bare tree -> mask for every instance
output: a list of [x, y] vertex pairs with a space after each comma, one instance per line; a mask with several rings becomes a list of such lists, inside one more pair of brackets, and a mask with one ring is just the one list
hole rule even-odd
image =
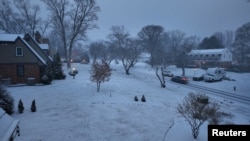
[[218, 43], [219, 41], [222, 45], [225, 39], [225, 37], [223, 32], [217, 32], [212, 35], [215, 36], [218, 41]]
[[239, 27], [236, 31], [235, 40], [233, 44], [233, 51], [235, 58], [238, 62], [238, 63], [242, 65], [246, 65], [250, 63], [249, 55], [250, 51], [250, 37], [249, 39], [250, 33], [250, 22], [249, 22]]
[[189, 36], [191, 37], [186, 37], [184, 38], [182, 43], [180, 47], [178, 49], [177, 55], [179, 59], [178, 58], [177, 63], [180, 67], [181, 65], [182, 71], [182, 76], [185, 76], [185, 67], [188, 61], [187, 53], [188, 53], [197, 46], [196, 40], [197, 40], [195, 36]]
[[127, 53], [127, 57], [125, 58], [125, 62], [126, 61], [128, 65], [126, 66], [128, 66], [127, 69], [129, 72], [129, 67], [128, 69], [129, 66], [132, 67], [137, 63], [141, 53], [142, 53], [142, 49], [143, 50], [141, 45], [141, 41], [138, 39], [134, 38], [130, 38], [129, 47]]
[[185, 33], [184, 33], [179, 30], [173, 30], [169, 32], [168, 45], [168, 54], [170, 54], [171, 62], [176, 64], [177, 63], [179, 59], [179, 55], [178, 54], [180, 50], [181, 46], [182, 47], [185, 37]]
[[141, 52], [140, 44], [139, 40], [135, 39], [129, 39], [129, 41], [127, 42], [129, 42], [127, 47], [125, 48], [120, 48], [119, 51], [120, 56], [121, 54], [120, 58], [121, 60], [126, 73], [128, 76], [130, 73], [130, 68], [134, 66], [138, 61], [139, 56]]
[[38, 31], [42, 31], [43, 34], [46, 30], [49, 22], [48, 22], [44, 25], [43, 21], [39, 15], [40, 9], [39, 5], [32, 5], [29, 0], [17, 0], [11, 1], [5, 0], [1, 0], [0, 3], [0, 11], [1, 9], [0, 16], [0, 29], [8, 33], [16, 33], [21, 34], [28, 33], [32, 36], [34, 37], [35, 32]]
[[234, 40], [234, 32], [230, 30], [226, 30], [225, 32], [217, 32], [213, 34], [219, 41], [220, 42], [221, 42], [224, 47], [229, 49], [230, 51]]
[[1, 0], [0, 7], [1, 12], [0, 13], [0, 29], [8, 33], [19, 33], [16, 28], [18, 28], [14, 25], [16, 25], [13, 15], [14, 15], [14, 12], [11, 6], [11, 2], [7, 0]]
[[138, 59], [141, 52], [139, 40], [129, 38], [129, 32], [127, 31], [126, 30], [124, 26], [112, 26], [111, 28], [111, 32], [108, 36], [108, 39], [109, 37], [111, 43], [115, 46], [115, 51], [118, 55], [119, 59], [121, 60], [126, 74], [128, 75], [130, 74], [129, 72], [130, 68], [134, 66], [136, 63]]
[[[42, 18], [38, 17], [38, 13], [40, 10], [40, 9], [39, 5], [33, 5], [33, 7], [30, 3], [30, 0], [14, 0], [14, 3], [16, 7], [18, 10], [19, 16], [17, 18], [24, 21], [24, 23], [19, 23], [25, 31], [28, 31], [34, 38], [35, 30], [39, 27], [37, 27], [39, 22], [42, 20], [40, 19]], [[22, 19], [23, 18], [25, 19]]]
[[101, 63], [100, 64], [97, 60], [94, 64], [93, 62], [90, 72], [91, 81], [96, 82], [97, 86], [97, 92], [101, 91], [100, 90], [101, 83], [104, 83], [105, 81], [109, 81], [111, 74], [111, 69], [107, 62], [104, 60], [103, 59]]
[[231, 114], [226, 114], [222, 112], [219, 111], [220, 106], [214, 101], [215, 102], [210, 101], [209, 97], [204, 94], [204, 93], [199, 92], [197, 93], [189, 93], [188, 96], [186, 96], [183, 102], [183, 103], [178, 105], [177, 110], [180, 115], [185, 118], [185, 119], [191, 127], [192, 133], [194, 139], [198, 139], [197, 138], [199, 134], [199, 130], [201, 126], [204, 122], [208, 120], [210, 124], [219, 124], [219, 123], [223, 117], [230, 115]]
[[119, 59], [119, 56], [117, 52], [118, 51], [116, 47], [115, 43], [108, 41], [104, 42], [107, 44], [105, 44], [107, 48], [105, 49], [107, 49], [106, 52], [107, 54], [106, 59], [109, 65], [113, 60], [115, 60], [117, 64], [118, 61], [116, 60]]
[[[163, 27], [158, 25], [149, 25], [142, 28], [138, 35], [142, 42], [142, 44], [145, 48], [145, 50], [149, 53], [151, 57], [149, 62], [152, 67], [155, 67], [156, 75], [160, 82], [161, 86], [161, 87], [165, 88], [165, 79], [162, 73], [163, 73], [163, 67], [161, 66], [165, 66], [169, 56], [166, 53], [166, 45], [168, 38], [168, 34], [165, 32]], [[159, 75], [159, 68], [161, 72]]]
[[77, 41], [83, 40], [85, 39], [87, 30], [94, 29], [92, 28], [97, 28], [97, 26], [94, 22], [98, 20], [97, 14], [100, 10], [99, 5], [98, 7], [95, 1], [96, 0], [75, 0], [71, 1], [65, 0], [42, 0], [48, 7], [49, 12], [50, 10], [50, 18], [53, 19], [53, 28], [57, 31], [60, 36], [60, 38], [63, 43], [63, 47], [66, 53], [67, 67], [67, 68], [71, 68], [70, 62], [72, 49]]
[[149, 25], [144, 27], [143, 27], [139, 33], [138, 34], [139, 38], [142, 40], [143, 44], [146, 49], [150, 54], [151, 56], [150, 63], [152, 67], [156, 65], [159, 65], [159, 63], [161, 64], [162, 62], [158, 62], [159, 56], [158, 52], [159, 53], [163, 52], [162, 51], [164, 35], [164, 28], [162, 26], [156, 25]]
[[[195, 140], [198, 137], [199, 133], [200, 126], [208, 119], [206, 112], [206, 105], [209, 103], [205, 102], [199, 102], [201, 101], [197, 99], [203, 95], [196, 95], [193, 93], [189, 93], [187, 97], [185, 97], [185, 99], [182, 104], [179, 104], [177, 108], [178, 112], [179, 113], [183, 116], [190, 126], [191, 126], [192, 134]], [[203, 97], [204, 100], [207, 97]]]
[[63, 44], [60, 40], [60, 35], [56, 33], [58, 32], [54, 30], [51, 30], [49, 34], [48, 33], [48, 37], [51, 41], [50, 43], [50, 47], [53, 51], [54, 52], [59, 52], [61, 56], [65, 56], [66, 52], [65, 53], [62, 47], [63, 47]]
[[90, 43], [89, 47], [89, 51], [91, 56], [93, 60], [93, 64], [94, 63], [99, 59], [102, 60], [102, 59], [106, 60], [107, 56], [106, 58], [107, 54], [107, 48], [104, 42], [105, 41], [98, 41]]
[[226, 30], [224, 33], [225, 39], [223, 43], [225, 47], [229, 49], [231, 51], [232, 51], [232, 47], [235, 37], [235, 32], [230, 30]]
[[158, 73], [159, 67], [156, 67], [156, 75], [160, 82], [162, 88], [165, 88], [166, 87], [165, 82], [165, 78], [163, 74], [163, 67], [160, 67], [161, 73], [161, 75], [159, 75], [159, 71]]

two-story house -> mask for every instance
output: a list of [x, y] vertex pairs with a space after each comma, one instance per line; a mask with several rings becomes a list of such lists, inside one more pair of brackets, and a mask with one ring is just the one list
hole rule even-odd
[[209, 49], [197, 50], [193, 50], [187, 54], [188, 58], [189, 65], [193, 65], [197, 67], [229, 67], [232, 63], [232, 53], [226, 48], [222, 48], [224, 49]]
[[48, 61], [52, 61], [52, 60], [41, 48], [34, 38], [33, 38], [28, 34], [23, 35], [13, 34], [0, 34], [0, 79], [3, 80], [9, 79], [10, 80], [12, 84], [25, 83], [27, 83], [28, 78], [32, 78], [35, 79], [35, 83], [39, 83], [44, 72], [45, 67]]

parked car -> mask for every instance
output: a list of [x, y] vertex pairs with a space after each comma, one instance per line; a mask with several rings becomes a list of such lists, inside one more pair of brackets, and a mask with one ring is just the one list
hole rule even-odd
[[184, 76], [175, 76], [171, 78], [171, 81], [179, 83], [186, 84], [188, 83], [188, 78]]
[[163, 70], [162, 74], [163, 72], [163, 76], [173, 77], [174, 76], [172, 72], [168, 70]]
[[193, 78], [194, 81], [203, 81], [204, 79], [204, 75], [206, 74], [196, 74]]

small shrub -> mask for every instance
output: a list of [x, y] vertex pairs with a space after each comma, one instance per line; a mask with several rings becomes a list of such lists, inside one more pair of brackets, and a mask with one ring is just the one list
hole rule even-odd
[[146, 99], [144, 95], [143, 95], [141, 99], [142, 102], [146, 102]]
[[31, 106], [31, 112], [36, 112], [36, 105], [35, 100], [33, 100]]
[[18, 111], [19, 113], [23, 113], [24, 109], [23, 103], [21, 99], [20, 98], [18, 105]]
[[53, 72], [52, 62], [48, 61], [46, 64], [46, 65], [43, 76], [41, 78], [41, 83], [45, 84], [46, 85], [51, 84], [52, 81], [54, 77]]
[[53, 76], [45, 74], [45, 75], [42, 76], [41, 81], [42, 83], [46, 85], [50, 84], [53, 79]]
[[136, 95], [134, 98], [134, 101], [138, 101], [138, 97]]
[[54, 79], [61, 80], [66, 78], [66, 74], [65, 76], [64, 72], [61, 71], [54, 74]]

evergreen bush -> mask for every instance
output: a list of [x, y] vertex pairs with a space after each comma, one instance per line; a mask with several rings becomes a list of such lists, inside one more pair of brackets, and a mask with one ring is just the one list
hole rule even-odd
[[138, 97], [136, 95], [134, 98], [134, 101], [138, 101]]
[[19, 113], [23, 113], [24, 109], [23, 103], [21, 99], [20, 98], [18, 105], [18, 111]]
[[45, 71], [41, 79], [41, 82], [46, 85], [51, 83], [51, 80], [52, 82], [54, 75], [53, 77], [53, 72], [52, 68], [53, 70], [52, 66], [52, 62], [48, 61], [45, 68]]
[[144, 95], [143, 95], [141, 99], [142, 102], [146, 102], [146, 99]]
[[58, 52], [54, 55], [53, 60], [53, 73], [54, 79], [60, 80], [61, 79], [65, 79], [66, 77], [66, 76], [63, 72], [62, 68], [62, 64], [60, 54]]
[[36, 105], [35, 98], [32, 102], [31, 107], [31, 112], [36, 112]]

